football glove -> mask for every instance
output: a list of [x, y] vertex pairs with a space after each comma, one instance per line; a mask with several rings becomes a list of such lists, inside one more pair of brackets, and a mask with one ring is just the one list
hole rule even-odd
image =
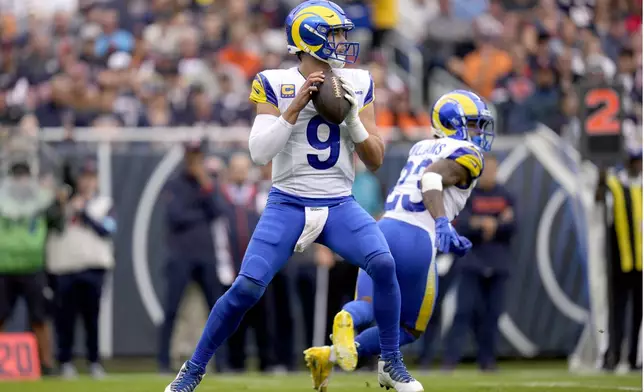
[[453, 253], [459, 256], [463, 256], [472, 246], [471, 242], [466, 238], [458, 235], [446, 217], [440, 217], [435, 220], [436, 240], [436, 248], [442, 253]]

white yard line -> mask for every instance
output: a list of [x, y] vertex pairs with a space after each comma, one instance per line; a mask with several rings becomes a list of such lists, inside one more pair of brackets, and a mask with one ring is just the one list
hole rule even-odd
[[490, 383], [476, 383], [477, 386], [494, 387], [515, 387], [538, 388], [568, 388], [573, 387], [582, 389], [597, 390], [633, 391], [642, 391], [641, 387], [618, 386], [589, 384], [577, 382], [536, 382], [514, 383], [496, 383], [492, 382]]

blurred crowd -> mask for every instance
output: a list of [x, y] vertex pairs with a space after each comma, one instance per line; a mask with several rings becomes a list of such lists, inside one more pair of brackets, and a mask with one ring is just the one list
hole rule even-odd
[[625, 110], [629, 128], [636, 124], [641, 127], [642, 73], [642, 39], [641, 26], [642, 2], [638, 0], [510, 0], [426, 1], [404, 0], [401, 4], [401, 14], [406, 14], [398, 29], [409, 39], [417, 42], [425, 58], [427, 69], [444, 68], [459, 78], [475, 91], [496, 105], [503, 133], [517, 134], [533, 130], [539, 122], [559, 133], [568, 128], [578, 135], [579, 98], [577, 88], [584, 83], [602, 82], [615, 85], [623, 90]]
[[[247, 99], [250, 81], [259, 70], [294, 65], [294, 58], [286, 56], [283, 22], [295, 0], [158, 0], [146, 1], [56, 0], [50, 8], [15, 0], [3, 0], [1, 6], [0, 36], [2, 43], [0, 54], [0, 117], [6, 123], [22, 122], [23, 128], [33, 133], [40, 127], [93, 127], [103, 128], [192, 125], [250, 126], [254, 113]], [[641, 105], [642, 92], [641, 1], [635, 0], [369, 0], [339, 1], [357, 26], [352, 37], [362, 43], [360, 65], [370, 69], [376, 86], [377, 120], [382, 128], [398, 128], [407, 139], [421, 136], [415, 128], [429, 126], [428, 102], [411, 101], [407, 81], [391, 69], [386, 49], [401, 37], [424, 57], [425, 82], [436, 69], [446, 70], [497, 106], [500, 132], [521, 133], [534, 129], [537, 123], [544, 123], [557, 132], [567, 129], [578, 133], [578, 100], [576, 87], [585, 80], [614, 82], [624, 90], [628, 126], [641, 125]]]

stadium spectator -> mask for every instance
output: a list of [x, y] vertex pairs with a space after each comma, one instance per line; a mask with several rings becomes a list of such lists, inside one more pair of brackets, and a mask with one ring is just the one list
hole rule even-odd
[[421, 108], [415, 108], [411, 106], [409, 94], [406, 91], [398, 94], [393, 94], [390, 98], [390, 106], [387, 108], [381, 108], [377, 118], [379, 127], [388, 128], [395, 128], [399, 129], [403, 136], [410, 140], [417, 140], [426, 136], [431, 124], [431, 120], [429, 114]]
[[561, 99], [561, 92], [556, 83], [555, 71], [549, 66], [539, 66], [535, 71], [535, 90], [528, 100], [526, 106], [528, 108], [527, 119], [529, 123], [535, 125], [541, 123], [546, 125], [553, 129], [559, 129], [562, 118], [559, 110]]
[[134, 38], [131, 32], [119, 28], [119, 16], [117, 10], [113, 9], [105, 9], [102, 14], [101, 22], [102, 26], [102, 31], [95, 40], [95, 55], [100, 58], [117, 51], [130, 52], [134, 49]]
[[522, 46], [517, 46], [512, 52], [512, 70], [506, 75], [497, 80], [496, 87], [493, 91], [491, 97], [492, 102], [496, 105], [498, 115], [508, 133], [523, 133], [534, 129], [536, 124], [529, 114], [530, 110], [529, 103], [536, 89], [535, 83], [531, 77], [530, 69], [527, 65], [525, 51]]
[[116, 232], [116, 222], [109, 214], [112, 208], [112, 198], [98, 195], [97, 168], [93, 162], [87, 162], [83, 167], [78, 178], [70, 181], [71, 196], [63, 189], [58, 195], [56, 202], [47, 209], [48, 236], [47, 243], [47, 272], [53, 276], [55, 294], [56, 314], [57, 357], [63, 378], [77, 378], [78, 373], [73, 363], [73, 349], [75, 341], [77, 320], [81, 318], [85, 330], [86, 354], [91, 376], [97, 379], [105, 378], [105, 371], [101, 364], [98, 345], [99, 335], [99, 317], [103, 284], [107, 274], [114, 266], [114, 254], [111, 236]]
[[140, 115], [138, 122], [138, 126], [143, 127], [160, 127], [169, 126], [177, 124], [178, 111], [174, 110], [168, 98], [166, 88], [162, 82], [156, 81], [142, 86], [146, 92], [145, 106]]
[[232, 24], [230, 31], [230, 42], [219, 53], [219, 61], [239, 67], [242, 71], [246, 80], [251, 80], [260, 69], [261, 64], [261, 60], [259, 56], [249, 49], [249, 28], [245, 23], [241, 22], [238, 24]]
[[218, 114], [211, 99], [206, 92], [201, 86], [196, 86], [191, 93], [187, 109], [188, 113], [188, 117], [185, 122], [188, 124], [198, 126], [213, 125], [216, 121], [216, 117]]
[[209, 308], [213, 307], [220, 292], [220, 283], [217, 276], [212, 227], [214, 220], [222, 214], [221, 203], [216, 195], [216, 185], [207, 171], [204, 162], [204, 153], [205, 145], [201, 141], [186, 144], [184, 165], [181, 172], [168, 183], [166, 190], [167, 207], [166, 214], [168, 237], [168, 259], [165, 266], [166, 292], [164, 303], [165, 318], [160, 330], [158, 360], [161, 372], [171, 372], [169, 349], [176, 315], [186, 286], [194, 279], [202, 288]]
[[446, 67], [446, 62], [454, 56], [461, 56], [465, 47], [470, 46], [474, 35], [474, 31], [472, 23], [456, 18], [450, 6], [449, 0], [438, 0], [439, 10], [429, 17], [428, 23], [425, 27], [427, 36], [423, 43], [424, 51], [428, 68], [435, 66], [442, 67]]
[[451, 58], [447, 64], [448, 69], [456, 75], [463, 79], [468, 85], [485, 98], [490, 98], [496, 82], [501, 77], [508, 73], [511, 69], [512, 65], [511, 59], [507, 52], [495, 45], [499, 43], [499, 32], [492, 30], [482, 30], [477, 37], [476, 45], [476, 49], [467, 55], [462, 59], [455, 57]]
[[497, 160], [491, 155], [485, 155], [485, 168], [477, 186], [473, 191], [464, 209], [457, 218], [455, 227], [458, 232], [471, 240], [474, 245], [470, 253], [456, 262], [459, 270], [456, 314], [452, 326], [446, 338], [443, 364], [444, 370], [452, 370], [461, 359], [463, 343], [468, 329], [472, 328], [478, 347], [478, 364], [482, 371], [496, 371], [496, 350], [498, 338], [497, 322], [503, 310], [503, 300], [505, 296], [505, 288], [511, 265], [511, 255], [509, 243], [516, 226], [513, 198], [504, 187], [496, 182]]
[[398, 25], [398, 0], [375, 0], [370, 2], [373, 31], [372, 40], [371, 44], [373, 49], [376, 50], [380, 49], [385, 44], [389, 34]]
[[374, 93], [377, 98], [374, 102], [376, 115], [376, 122], [379, 127], [381, 137], [387, 141], [395, 136], [395, 132], [392, 128], [388, 128], [394, 120], [390, 108], [394, 101], [393, 97], [397, 93], [401, 94], [404, 89], [404, 83], [397, 77], [389, 73], [385, 65], [379, 62], [374, 61], [369, 64], [369, 70], [372, 76], [374, 83]]
[[22, 298], [26, 301], [31, 327], [38, 343], [39, 356], [40, 356], [44, 374], [52, 374], [53, 364], [51, 349], [51, 333], [47, 320], [48, 293], [46, 276], [44, 271], [45, 263], [44, 253], [46, 237], [46, 224], [45, 211], [53, 198], [52, 192], [39, 184], [32, 174], [30, 166], [26, 161], [11, 162], [10, 175], [0, 182], [0, 245], [0, 252], [3, 256], [0, 260], [0, 332], [4, 329], [5, 323], [11, 315], [18, 299]]
[[248, 101], [246, 91], [241, 92], [236, 90], [231, 77], [225, 73], [219, 73], [218, 78], [220, 93], [217, 100], [214, 105], [215, 123], [222, 126], [242, 126], [249, 127], [254, 116], [252, 104]]

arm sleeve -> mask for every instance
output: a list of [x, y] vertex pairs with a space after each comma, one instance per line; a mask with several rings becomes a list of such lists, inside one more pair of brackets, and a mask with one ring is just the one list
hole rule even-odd
[[458, 163], [467, 169], [473, 180], [478, 178], [482, 172], [484, 163], [482, 154], [474, 147], [459, 147], [446, 158], [454, 161]]
[[256, 117], [252, 126], [249, 139], [249, 149], [252, 160], [259, 165], [264, 165], [271, 161], [285, 146], [291, 134], [293, 125], [282, 118], [267, 114], [259, 114]]

